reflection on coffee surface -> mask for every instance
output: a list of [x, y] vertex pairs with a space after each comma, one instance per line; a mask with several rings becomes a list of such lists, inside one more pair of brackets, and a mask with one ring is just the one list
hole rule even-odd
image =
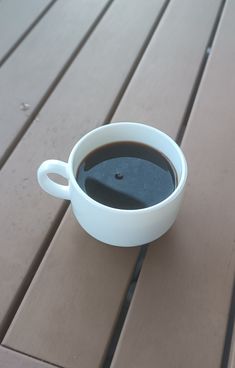
[[156, 204], [164, 200], [174, 191], [177, 184], [177, 178], [175, 170], [170, 161], [159, 151], [147, 145], [130, 141], [126, 142], [116, 142], [99, 147], [86, 156], [80, 165], [77, 172], [77, 181], [79, 185], [85, 193], [96, 201], [110, 207], [131, 210], [145, 208]]

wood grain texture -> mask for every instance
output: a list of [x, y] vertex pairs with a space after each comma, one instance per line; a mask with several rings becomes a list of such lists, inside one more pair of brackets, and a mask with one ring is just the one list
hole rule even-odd
[[[4, 340], [7, 345], [53, 362], [71, 367], [92, 367], [102, 361], [103, 353], [112, 329], [114, 318], [117, 314], [117, 307], [121, 299], [137, 254], [135, 250], [119, 250], [120, 256], [116, 256], [116, 249], [105, 246], [101, 247], [93, 240], [84, 234], [72, 217], [69, 211], [66, 215], [31, 287]], [[99, 64], [104, 58], [95, 60], [96, 73], [92, 74], [96, 45], [99, 47], [99, 53], [103, 50], [99, 41], [103, 38], [97, 36], [102, 29], [101, 35], [107, 35], [106, 43], [109, 39], [107, 29], [105, 25], [108, 16], [103, 21], [82, 51], [77, 60], [50, 100], [40, 116], [40, 122], [51, 120], [57, 133], [52, 135], [53, 125], [49, 131], [48, 147], [52, 138], [60, 147], [60, 152], [52, 152], [63, 160], [70, 151], [69, 142], [77, 140], [80, 133], [76, 127], [79, 123], [81, 134], [99, 124], [105, 115], [102, 105], [107, 100], [107, 111], [115, 97], [110, 95], [117, 84], [118, 73], [122, 72], [123, 65], [117, 65], [114, 69], [114, 61], [120, 64], [117, 53], [121, 54], [119, 49], [113, 49], [108, 52], [112, 61], [111, 74], [105, 75]], [[42, 125], [38, 124], [33, 126], [20, 144], [17, 156], [25, 154], [26, 146], [30, 152], [36, 135], [40, 141], [43, 137]], [[76, 90], [76, 84], [82, 87], [83, 95], [79, 94], [76, 104], [67, 93]], [[208, 38], [209, 28], [206, 33], [201, 36], [201, 46], [197, 50], [202, 59], [204, 52], [203, 43]], [[93, 86], [92, 90], [87, 89], [82, 82], [82, 77], [87, 69], [89, 85]], [[58, 200], [47, 199], [47, 206], [51, 209]], [[116, 257], [121, 259], [127, 257], [128, 261], [122, 271], [122, 261], [116, 261]], [[94, 277], [90, 278], [89, 262], [94, 268]], [[125, 53], [130, 51], [130, 44], [126, 39]], [[61, 123], [69, 121], [71, 132]], [[123, 116], [121, 112], [122, 104], [118, 114], [124, 118], [127, 108], [123, 109]], [[185, 110], [187, 98], [181, 104], [181, 110]], [[22, 333], [22, 328], [26, 325], [26, 320], [29, 328]], [[179, 92], [179, 86], [173, 90], [176, 96]], [[63, 111], [63, 98], [68, 110]], [[126, 281], [118, 280], [123, 273]], [[77, 266], [80, 254], [83, 262]], [[172, 86], [163, 84], [161, 88], [169, 88]], [[164, 121], [158, 126], [164, 130]], [[64, 147], [65, 135], [68, 142]], [[112, 8], [116, 15], [118, 8]], [[197, 68], [197, 64], [193, 71], [195, 76]], [[56, 112], [52, 110], [52, 106], [56, 106]], [[56, 136], [60, 128], [60, 137]], [[90, 65], [86, 60], [93, 60]], [[107, 84], [108, 90], [102, 89]], [[174, 77], [174, 70], [172, 70], [172, 80]], [[105, 323], [104, 314], [108, 316]], [[169, 27], [166, 21], [164, 27]], [[39, 202], [43, 201], [43, 194]], [[120, 39], [118, 44], [123, 45]], [[127, 33], [122, 37], [127, 38]], [[105, 288], [100, 287], [105, 283]], [[111, 277], [112, 283], [108, 283]], [[50, 118], [53, 113], [54, 119]], [[56, 341], [56, 344], [49, 343]], [[126, 17], [130, 17], [131, 12]], [[112, 304], [113, 299], [116, 304]], [[59, 323], [62, 319], [63, 324]], [[35, 329], [38, 333], [34, 334]]]
[[213, 368], [220, 367], [225, 335], [235, 267], [235, 246], [234, 217], [235, 199], [234, 195], [235, 177], [235, 149], [234, 142], [235, 128], [234, 123], [235, 107], [233, 98], [235, 83], [235, 49], [233, 41], [234, 29], [235, 2], [227, 1], [212, 50], [183, 141], [183, 149], [187, 157], [189, 168], [189, 176], [183, 206], [175, 225], [171, 231], [152, 245], [147, 254], [132, 303], [113, 362], [112, 368], [127, 367], [150, 367], [175, 368], [198, 367]]
[[128, 249], [110, 246], [100, 243], [85, 233], [78, 224], [72, 213], [69, 209], [58, 230], [23, 303], [20, 308], [16, 322], [9, 331], [5, 339], [4, 344], [17, 346], [20, 351], [25, 351], [29, 354], [66, 367], [100, 367], [108, 343], [129, 281], [135, 264], [139, 249], [135, 248]]
[[[60, 200], [50, 197], [40, 189], [36, 179], [36, 171], [41, 162], [48, 158], [54, 158], [66, 160], [75, 142], [85, 133], [99, 125], [104, 121], [129, 72], [136, 57], [164, 1], [150, 0], [147, 5], [142, 0], [132, 1], [119, 0], [114, 3], [76, 59], [40, 113], [38, 119], [30, 128], [18, 145], [10, 158], [1, 171], [1, 186], [2, 196], [0, 204], [1, 238], [0, 255], [0, 292], [1, 296], [0, 309], [0, 320], [1, 326], [10, 319], [9, 309], [15, 302], [14, 298], [19, 294], [32, 264], [47, 241], [48, 233], [55, 227], [54, 222], [64, 205]], [[120, 54], [122, 58], [120, 63]]]
[[231, 344], [230, 353], [229, 357], [228, 368], [235, 368], [235, 322], [233, 325], [233, 334]]
[[51, 2], [48, 0], [39, 0], [35, 1], [27, 0], [21, 0], [20, 2], [16, 0], [2, 0], [0, 3], [0, 33], [1, 37], [0, 48], [0, 62], [4, 56], [12, 47], [31, 25], [39, 15], [47, 6]]
[[6, 348], [2, 346], [0, 346], [0, 367], [5, 368], [55, 368], [55, 366], [42, 362], [32, 358], [13, 351]]
[[199, 70], [215, 19], [221, 1], [201, 0], [199, 1], [177, 0], [171, 2], [159, 26], [158, 30], [153, 37], [151, 43], [145, 53], [133, 78], [130, 83], [115, 115], [114, 119], [118, 121], [125, 119], [127, 121], [145, 121], [156, 127], [160, 127], [166, 133], [175, 138], [185, 113], [197, 74]]
[[[16, 152], [0, 172], [1, 184], [5, 200], [0, 205], [0, 217], [3, 221], [1, 228], [0, 259], [1, 276], [0, 329], [0, 335], [5, 321], [12, 312], [12, 308], [19, 298], [18, 292], [27, 279], [27, 275], [40, 250], [43, 245], [49, 229], [54, 225], [54, 220], [61, 208], [61, 202], [55, 202], [55, 207], [48, 203], [48, 198], [44, 197], [44, 201], [41, 200], [43, 194], [36, 183], [36, 171], [40, 161], [45, 158], [44, 153], [51, 155], [60, 151], [61, 146], [69, 147], [69, 139], [67, 142], [67, 127], [64, 123], [64, 115], [61, 116], [61, 123], [58, 125], [58, 117], [53, 114], [58, 110], [57, 101], [53, 106], [49, 107], [50, 113], [47, 118], [35, 121], [36, 133], [30, 130], [22, 146], [18, 146]], [[71, 37], [72, 26], [69, 22], [73, 19], [76, 25], [81, 16], [86, 17], [80, 23], [79, 29], [84, 31], [90, 26], [89, 22], [104, 2], [97, 2], [89, 14], [89, 1], [84, 3], [84, 10], [81, 2], [72, 0], [65, 3], [55, 4], [47, 16], [51, 22], [48, 27], [54, 24], [52, 39], [60, 39], [63, 44], [66, 40], [65, 35], [73, 40], [75, 46], [75, 37], [78, 41], [82, 36]], [[28, 90], [30, 78], [26, 78], [26, 87], [24, 83], [25, 66], [21, 65], [18, 69], [13, 62], [11, 68], [19, 72], [20, 68], [24, 69], [23, 75], [18, 75], [20, 91], [25, 86], [31, 96], [32, 90]], [[8, 95], [9, 104], [11, 104], [11, 92], [6, 89], [1, 96], [0, 104], [4, 101], [4, 94]], [[8, 105], [9, 120], [14, 121], [16, 109], [11, 111]], [[67, 33], [62, 29], [60, 21], [62, 17], [66, 21]], [[4, 119], [4, 110], [0, 122], [8, 129], [9, 124]], [[48, 61], [52, 57], [50, 67], [52, 73], [54, 62], [52, 49]], [[66, 100], [64, 97], [62, 106], [65, 116], [67, 111]], [[45, 58], [43, 56], [39, 68], [43, 74]], [[41, 32], [45, 38], [44, 29], [40, 27], [37, 34], [39, 39]], [[0, 72], [11, 62], [17, 59], [11, 57]], [[58, 137], [57, 149], [55, 152], [55, 143], [53, 136]], [[23, 43], [19, 49], [22, 57], [24, 52]], [[66, 91], [69, 99], [73, 97], [75, 90], [70, 94]], [[28, 112], [18, 109], [19, 114], [24, 115]], [[23, 95], [19, 94], [17, 98], [23, 101]], [[9, 82], [9, 90], [15, 87]], [[58, 41], [58, 47], [65, 47]], [[3, 131], [0, 139], [5, 139]], [[44, 76], [48, 75], [49, 71], [47, 69]], [[45, 88], [46, 79], [42, 84]], [[41, 134], [37, 131], [40, 126]], [[34, 38], [29, 42], [35, 42]], [[80, 127], [76, 127], [79, 133]], [[77, 26], [75, 25], [74, 34]], [[57, 22], [53, 23], [56, 18]], [[83, 14], [79, 13], [83, 10]], [[28, 141], [31, 141], [31, 146]], [[39, 70], [38, 79], [40, 74]]]
[[[0, 70], [0, 93], [1, 97], [0, 102], [1, 117], [0, 124], [0, 160], [23, 127], [32, 112], [43, 97], [47, 90], [82, 39], [104, 6], [107, 2], [107, 0], [96, 1], [92, 0], [70, 0], [65, 2], [61, 1], [56, 2], [50, 10], [42, 19], [2, 67]], [[27, 110], [22, 109], [23, 103], [29, 105]]]

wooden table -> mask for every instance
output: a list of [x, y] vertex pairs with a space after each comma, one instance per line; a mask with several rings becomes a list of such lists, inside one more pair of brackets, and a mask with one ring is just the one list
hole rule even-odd
[[[235, 41], [235, 2], [231, 0], [70, 0], [66, 1], [36, 0], [0, 0], [0, 122], [1, 204], [0, 215], [1, 233], [0, 256], [0, 367], [133, 368], [198, 368], [235, 367], [235, 340], [232, 336], [234, 320], [235, 300], [233, 293], [235, 262], [235, 123]], [[36, 171], [41, 162], [49, 158], [66, 160], [75, 142], [87, 132], [98, 126], [113, 121], [140, 121], [159, 128], [175, 139], [182, 147], [188, 161], [189, 175], [184, 201], [175, 225], [165, 236], [149, 245], [125, 249], [102, 244], [86, 234], [73, 217], [69, 204], [49, 196], [40, 189], [36, 179]]]

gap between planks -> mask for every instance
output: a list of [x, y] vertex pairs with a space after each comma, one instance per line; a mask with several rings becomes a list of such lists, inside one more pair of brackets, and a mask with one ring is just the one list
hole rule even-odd
[[[40, 252], [36, 255], [35, 260], [32, 264], [22, 283], [22, 287], [18, 291], [8, 311], [0, 336], [0, 342], [2, 341], [19, 307], [39, 267], [62, 220], [69, 206], [69, 201], [64, 201], [63, 205], [58, 215], [57, 215], [51, 228], [44, 240]], [[110, 0], [101, 11], [83, 38], [49, 88], [30, 116], [22, 130], [18, 134], [15, 140], [3, 160], [4, 160], [2, 166], [0, 161], [0, 168], [4, 165], [11, 154], [38, 114], [72, 63], [93, 32], [100, 21], [110, 7], [114, 0]], [[156, 18], [138, 54], [133, 63], [127, 76], [104, 121], [104, 125], [109, 123], [128, 85], [138, 66], [141, 59], [151, 40], [153, 35], [157, 28], [160, 21], [164, 14], [167, 7], [171, 0], [166, 0]], [[137, 278], [136, 273], [140, 263], [139, 259], [143, 252], [141, 249], [134, 271], [131, 282], [133, 282], [133, 277]], [[126, 313], [122, 313], [123, 317], [125, 317]], [[116, 324], [120, 327], [120, 321]]]
[[192, 109], [195, 100], [200, 84], [209, 56], [211, 51], [217, 30], [220, 21], [224, 8], [225, 4], [227, 0], [222, 0], [213, 26], [212, 29], [204, 55], [200, 66], [199, 71], [194, 83], [188, 105], [186, 109], [184, 117], [180, 128], [177, 135], [176, 142], [179, 144], [181, 144], [187, 125]]
[[[3, 324], [2, 331], [0, 335], [0, 342], [2, 342], [5, 335], [34, 277], [39, 267], [62, 220], [69, 206], [69, 202], [64, 201], [63, 205], [43, 243], [42, 248], [35, 258], [35, 260], [31, 266], [22, 283], [22, 287], [18, 291], [14, 299]], [[2, 165], [4, 165], [17, 144], [28, 129], [58, 84], [92, 33], [114, 0], [110, 0], [102, 10], [87, 32], [82, 40], [74, 51], [61, 71], [49, 88], [47, 92], [41, 100], [30, 116], [25, 126], [18, 135], [16, 139], [18, 141], [14, 145]], [[116, 110], [118, 105], [122, 98], [128, 85], [138, 66], [142, 57], [150, 42], [154, 33], [156, 30], [171, 0], [166, 0], [163, 5], [152, 26], [140, 50], [131, 67], [117, 96], [104, 120], [104, 125], [109, 123]], [[116, 346], [126, 315], [129, 305], [126, 301], [126, 296], [129, 295], [129, 302], [132, 296], [128, 287], [127, 293], [123, 301], [124, 309], [122, 309], [118, 318], [113, 338], [111, 336], [112, 343], [112, 347]], [[146, 250], [141, 249], [133, 273], [131, 280], [132, 288], [133, 286], [133, 282], [136, 282], [138, 277], [143, 260], [143, 255]], [[108, 347], [106, 359], [104, 360], [111, 364], [111, 357], [109, 348]]]
[[[102, 368], [110, 368], [112, 361], [120, 336], [133, 296], [143, 264], [145, 258], [148, 250], [148, 244], [142, 246], [127, 290], [113, 333], [103, 362]], [[207, 63], [210, 53], [223, 12], [226, 0], [222, 0], [216, 16], [214, 24], [212, 28], [202, 61], [196, 78], [192, 90], [181, 125], [176, 138], [176, 141], [180, 146], [182, 141], [187, 125], [195, 100]], [[231, 346], [232, 328], [234, 321], [235, 291], [234, 289], [228, 320], [226, 336], [224, 350], [222, 359], [221, 368], [227, 368]], [[120, 95], [120, 100], [111, 110], [113, 115], [120, 101], [125, 92], [127, 85], [124, 84], [122, 93]], [[137, 62], [136, 69], [138, 64]]]
[[56, 232], [60, 224], [69, 205], [68, 201], [64, 201], [63, 205], [59, 212], [55, 218], [52, 225], [50, 230], [47, 234], [43, 242], [41, 247], [35, 257], [35, 259], [32, 263], [22, 282], [22, 284], [12, 301], [7, 313], [2, 324], [2, 327], [0, 335], [0, 344], [1, 344], [8, 329], [29, 287], [43, 259]]
[[10, 347], [6, 346], [3, 344], [0, 345], [1, 346], [5, 349], [15, 353], [19, 354], [28, 358], [31, 358], [35, 360], [36, 361], [47, 364], [53, 367], [58, 368], [64, 368], [64, 367], [57, 364], [55, 364], [51, 362], [41, 359], [38, 358], [24, 352], [22, 352], [16, 349], [14, 349]]
[[133, 64], [125, 80], [124, 81], [122, 86], [112, 106], [105, 119], [105, 121], [109, 122], [111, 121], [124, 94], [134, 74], [144, 54], [154, 34], [157, 30], [159, 24], [164, 15], [167, 8], [170, 2], [170, 0], [166, 0], [163, 5], [150, 30]]
[[40, 21], [46, 14], [51, 8], [55, 3], [58, 0], [52, 0], [44, 9], [36, 18], [30, 25], [23, 33], [18, 39], [10, 48], [2, 58], [0, 61], [0, 67], [3, 65], [16, 49], [22, 42], [33, 29]]
[[[1, 343], [28, 289], [36, 273], [57, 230], [57, 229], [60, 224], [69, 205], [70, 204], [65, 200], [49, 231], [43, 242], [40, 250], [37, 254], [29, 270], [22, 281], [22, 285], [17, 292], [13, 300], [2, 325], [2, 329], [0, 335], [0, 343]], [[113, 2], [115, 0], [110, 0], [103, 8], [82, 39], [79, 44], [73, 52], [67, 62], [61, 70], [48, 89], [46, 93], [40, 101], [30, 116], [25, 125], [16, 137], [16, 138], [0, 162], [0, 169], [1, 169], [23, 136], [31, 125], [38, 114], [60, 81], [75, 58], [93, 32], [100, 21]]]
[[[131, 302], [146, 253], [149, 245], [143, 245], [141, 249], [128, 287], [123, 302], [113, 333], [110, 339], [110, 343], [107, 349], [104, 361], [101, 368], [109, 368], [112, 360], [129, 308]], [[106, 5], [88, 31], [81, 42], [73, 53], [67, 62], [33, 112], [27, 122], [25, 128], [21, 131], [17, 137], [13, 147], [9, 150], [8, 154], [3, 163], [4, 164], [21, 138], [33, 122], [35, 117], [43, 106], [83, 46], [113, 1], [111, 0]], [[209, 56], [209, 51], [213, 44], [216, 33], [223, 11], [226, 0], [222, 0], [221, 4], [216, 17], [199, 71], [193, 87], [192, 91], [180, 129], [179, 129], [176, 141], [180, 144], [184, 135], [189, 117], [194, 103]], [[108, 123], [114, 114], [139, 63], [168, 5], [171, 0], [167, 0], [163, 6], [161, 11], [149, 33], [120, 90], [105, 120]], [[45, 240], [45, 245], [43, 253], [37, 260], [37, 264], [32, 265], [30, 275], [26, 277], [28, 281], [23, 293], [19, 293], [18, 302], [11, 314], [11, 318], [6, 327], [5, 332], [10, 324], [20, 304], [28, 287], [31, 282], [52, 239], [63, 216], [69, 204], [65, 204], [53, 227]], [[225, 341], [224, 351], [221, 366], [223, 368], [228, 367], [225, 364], [228, 360], [230, 350], [231, 338], [229, 331], [231, 330], [231, 311], [230, 313], [227, 329], [227, 338], [228, 342]], [[234, 296], [231, 302], [231, 309], [234, 302]], [[60, 367], [56, 364], [55, 367]]]
[[98, 15], [87, 31], [84, 36], [70, 56], [65, 64], [55, 78], [48, 88], [45, 93], [32, 112], [9, 146], [3, 156], [0, 160], [0, 169], [2, 168], [24, 135], [33, 123], [35, 119], [61, 80], [79, 53], [94, 31], [98, 24], [101, 20], [107, 11], [110, 7], [114, 0], [109, 0]]
[[[221, 362], [221, 368], [233, 368], [229, 366], [229, 361], [232, 353], [233, 347], [232, 345], [233, 335], [235, 332], [234, 328], [235, 320], [235, 278], [234, 276], [234, 280], [232, 292], [230, 306], [228, 314], [228, 318], [226, 330], [225, 339], [222, 357]], [[232, 360], [231, 363], [232, 365]]]

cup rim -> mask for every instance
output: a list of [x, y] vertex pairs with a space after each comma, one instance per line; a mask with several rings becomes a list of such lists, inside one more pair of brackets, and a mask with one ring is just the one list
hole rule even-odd
[[[187, 163], [184, 155], [179, 145], [168, 135], [160, 130], [145, 123], [133, 122], [115, 122], [100, 126], [92, 130], [87, 133], [76, 143], [71, 152], [69, 156], [68, 164], [69, 176], [69, 182], [71, 181], [73, 185], [79, 193], [83, 196], [92, 204], [113, 212], [116, 212], [124, 214], [129, 213], [146, 213], [155, 209], [159, 209], [163, 207], [167, 204], [171, 202], [180, 194], [184, 187], [187, 179], [188, 171]], [[123, 126], [124, 124], [129, 126], [136, 127], [144, 127], [156, 133], [156, 131], [173, 145], [179, 155], [182, 169], [181, 177], [174, 191], [166, 198], [162, 201], [154, 205], [138, 209], [123, 209], [111, 207], [101, 203], [95, 200], [82, 190], [82, 189], [78, 184], [75, 177], [73, 169], [73, 165], [74, 157], [80, 145], [92, 135], [101, 130], [112, 129], [111, 126], [116, 125]]]

